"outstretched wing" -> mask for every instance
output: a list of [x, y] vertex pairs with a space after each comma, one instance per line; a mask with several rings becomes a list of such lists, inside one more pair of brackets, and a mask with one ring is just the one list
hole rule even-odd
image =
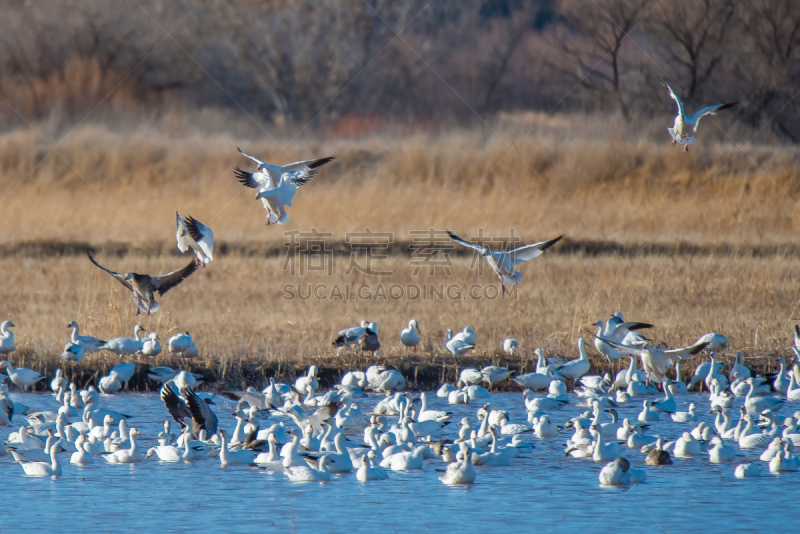
[[217, 417], [210, 408], [208, 404], [195, 393], [192, 388], [187, 386], [183, 392], [186, 399], [186, 403], [197, 426], [197, 430], [205, 429], [208, 435], [212, 435], [217, 433]]
[[127, 288], [133, 292], [133, 287], [129, 281], [125, 279], [125, 275], [119, 273], [106, 268], [97, 263], [90, 252], [88, 250], [87, 253], [88, 257], [93, 264], [102, 270], [113, 276], [115, 278]]
[[739, 102], [730, 102], [732, 103], [727, 103], [710, 106], [703, 108], [690, 117], [687, 118], [687, 122], [693, 125], [693, 131], [696, 131], [701, 118], [707, 115], [712, 115], [721, 110], [730, 109], [737, 106]]
[[[260, 189], [266, 185], [268, 185], [265, 173], [254, 173], [248, 172], [236, 167], [234, 173], [239, 182], [246, 187], [256, 189]], [[260, 180], [253, 176], [257, 174], [265, 178]]]
[[668, 89], [671, 97], [676, 103], [678, 107], [678, 111], [681, 116], [685, 118], [684, 108], [683, 110], [683, 105], [680, 99], [674, 92], [669, 85], [662, 81], [662, 86]]
[[181, 269], [179, 269], [163, 275], [151, 277], [154, 289], [162, 296], [169, 290], [180, 283], [191, 275], [199, 267], [193, 259], [188, 265]]
[[466, 247], [471, 248], [479, 252], [483, 255], [486, 255], [489, 251], [485, 248], [480, 246], [466, 241], [462, 239], [457, 236], [452, 232], [448, 230], [447, 232], [450, 237], [455, 241]]
[[185, 422], [186, 419], [192, 419], [192, 415], [188, 407], [180, 398], [169, 383], [165, 383], [161, 389], [160, 396], [168, 411], [175, 421], [179, 423], [183, 427], [187, 426]]
[[200, 242], [206, 232], [207, 227], [192, 217], [190, 216], [185, 219], [185, 223], [187, 230], [189, 234], [196, 242]]
[[618, 352], [634, 356], [642, 354], [642, 349], [625, 345], [621, 343], [616, 342], [606, 338], [592, 334], [596, 338], [602, 341], [612, 347], [618, 350]]
[[667, 357], [673, 361], [677, 360], [685, 360], [705, 349], [710, 343], [706, 342], [698, 343], [689, 347], [679, 349], [675, 349], [663, 351]]
[[537, 243], [517, 248], [511, 251], [509, 255], [513, 265], [517, 265], [524, 262], [539, 256], [545, 251], [561, 240], [564, 236], [563, 235], [550, 240]]
[[317, 173], [320, 167], [334, 160], [338, 156], [335, 155], [319, 159], [300, 161], [281, 166], [281, 173], [290, 175], [290, 181], [297, 187], [307, 184]]
[[267, 164], [263, 161], [253, 156], [249, 155], [245, 153], [239, 148], [237, 146], [237, 149], [242, 155], [255, 162], [259, 167], [260, 170], [262, 167], [266, 167]]

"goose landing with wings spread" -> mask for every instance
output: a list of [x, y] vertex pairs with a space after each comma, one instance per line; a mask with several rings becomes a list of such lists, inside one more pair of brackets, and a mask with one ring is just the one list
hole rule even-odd
[[197, 263], [201, 264], [205, 267], [207, 263], [213, 260], [213, 252], [214, 240], [213, 233], [210, 228], [190, 216], [186, 218], [181, 216], [176, 211], [177, 227], [176, 235], [177, 247], [181, 252], [185, 252], [191, 248], [195, 254]]
[[290, 220], [290, 216], [286, 213], [284, 206], [290, 206], [294, 195], [299, 187], [310, 182], [318, 172], [319, 167], [335, 159], [336, 155], [318, 159], [300, 161], [281, 166], [267, 164], [259, 159], [249, 155], [237, 148], [241, 154], [255, 162], [258, 166], [257, 171], [252, 173], [244, 171], [237, 167], [235, 171], [236, 176], [242, 185], [259, 190], [255, 198], [261, 200], [264, 207], [267, 211], [267, 225], [274, 224], [284, 224]]
[[185, 267], [163, 275], [155, 276], [130, 272], [123, 274], [107, 269], [96, 262], [91, 253], [87, 252], [88, 257], [93, 264], [102, 270], [110, 274], [133, 293], [133, 301], [137, 308], [134, 315], [139, 315], [141, 311], [149, 315], [159, 309], [159, 305], [155, 298], [156, 291], [161, 296], [190, 276], [197, 268], [197, 264], [194, 260]]
[[452, 232], [447, 231], [451, 238], [462, 245], [475, 250], [485, 257], [488, 263], [494, 272], [500, 279], [503, 284], [501, 292], [505, 293], [505, 283], [513, 284], [518, 288], [523, 277], [522, 273], [516, 271], [515, 267], [524, 262], [536, 258], [563, 238], [563, 235], [553, 239], [533, 244], [523, 246], [507, 252], [496, 252], [461, 239]]
[[668, 90], [672, 99], [676, 102], [678, 109], [678, 113], [675, 119], [673, 128], [667, 128], [673, 140], [671, 144], [680, 144], [684, 146], [684, 151], [688, 153], [689, 145], [695, 142], [695, 138], [692, 135], [697, 129], [700, 119], [707, 115], [713, 115], [717, 112], [735, 107], [739, 102], [719, 104], [703, 108], [690, 116], [686, 116], [682, 102], [669, 85], [662, 81], [662, 85]]

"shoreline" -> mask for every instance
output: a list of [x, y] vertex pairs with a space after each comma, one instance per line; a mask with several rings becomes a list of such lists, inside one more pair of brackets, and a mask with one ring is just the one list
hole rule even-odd
[[[305, 374], [311, 364], [319, 368], [318, 379], [321, 390], [332, 388], [346, 372], [357, 370], [364, 371], [371, 365], [380, 365], [400, 371], [407, 380], [407, 391], [435, 391], [445, 382], [455, 385], [461, 370], [467, 368], [479, 369], [491, 365], [506, 367], [520, 374], [534, 371], [538, 358], [533, 354], [510, 358], [501, 352], [455, 357], [448, 353], [390, 354], [377, 358], [346, 351], [319, 357], [299, 357], [295, 359], [262, 359], [216, 360], [211, 356], [186, 361], [184, 366], [180, 359], [171, 355], [140, 359], [126, 391], [135, 392], [157, 392], [161, 385], [148, 377], [147, 370], [154, 367], [167, 366], [203, 375], [203, 385], [198, 389], [208, 391], [243, 390], [251, 386], [260, 391], [268, 385], [269, 378], [292, 385], [298, 376]], [[9, 361], [16, 366], [32, 369], [46, 376], [30, 392], [50, 392], [49, 383], [55, 374], [56, 368], [61, 368], [67, 381], [74, 381], [80, 390], [94, 384], [115, 365], [129, 361], [107, 356], [88, 356], [81, 365], [73, 365], [56, 357], [42, 358], [31, 352], [17, 350]], [[778, 367], [777, 358], [786, 355], [765, 351], [755, 354], [744, 354], [744, 362], [754, 375], [774, 372]], [[705, 352], [682, 363], [682, 378], [685, 384], [690, 381], [696, 367], [709, 359]], [[601, 375], [608, 371], [606, 360], [599, 356], [590, 354], [590, 375]], [[524, 388], [508, 379], [494, 385], [490, 391], [521, 392]], [[717, 354], [717, 360], [725, 365], [722, 374], [726, 375], [734, 359], [735, 350]], [[623, 358], [614, 362], [613, 370], [614, 374], [628, 366], [629, 359]], [[22, 391], [7, 380], [11, 393]], [[548, 353], [547, 357], [562, 356]]]

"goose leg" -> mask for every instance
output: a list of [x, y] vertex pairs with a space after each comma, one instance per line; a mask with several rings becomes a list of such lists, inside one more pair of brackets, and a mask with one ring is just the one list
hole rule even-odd
[[684, 152], [688, 152], [689, 150], [689, 146], [688, 144], [684, 146]]

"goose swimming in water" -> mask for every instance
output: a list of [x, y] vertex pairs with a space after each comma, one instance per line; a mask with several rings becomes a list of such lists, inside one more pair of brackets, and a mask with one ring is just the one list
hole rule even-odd
[[646, 478], [646, 474], [644, 470], [640, 469], [634, 469], [630, 468], [630, 462], [624, 458], [618, 457], [613, 461], [604, 466], [599, 474], [599, 478], [601, 485], [614, 486], [626, 486], [635, 483], [640, 483]]

